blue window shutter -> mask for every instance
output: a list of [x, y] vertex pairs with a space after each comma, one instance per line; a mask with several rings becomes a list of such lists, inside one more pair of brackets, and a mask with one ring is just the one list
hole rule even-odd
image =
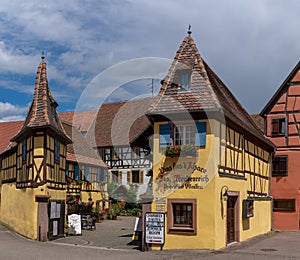
[[25, 162], [26, 160], [27, 146], [27, 139], [24, 139], [22, 143], [22, 161]]
[[79, 169], [78, 165], [75, 165], [74, 168], [74, 180], [79, 180]]
[[69, 163], [66, 163], [66, 176], [69, 176]]
[[55, 161], [58, 162], [60, 161], [60, 144], [58, 140], [55, 140], [54, 147], [55, 145], [54, 149], [55, 151], [54, 150], [55, 154]]
[[159, 127], [160, 143], [160, 148], [162, 148], [170, 146], [170, 135], [171, 129], [170, 124], [161, 124]]
[[196, 126], [197, 130], [195, 138], [195, 145], [198, 146], [205, 146], [206, 144], [206, 122], [196, 122]]
[[101, 175], [100, 177], [101, 173], [101, 169], [99, 168], [97, 168], [96, 182], [99, 183], [101, 180]]

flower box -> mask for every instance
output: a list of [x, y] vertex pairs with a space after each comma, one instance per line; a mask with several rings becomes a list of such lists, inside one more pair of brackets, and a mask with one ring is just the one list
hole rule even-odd
[[166, 148], [165, 153], [166, 156], [169, 157], [190, 156], [196, 156], [198, 148], [197, 146], [193, 145], [180, 145], [182, 146], [177, 145], [175, 146], [171, 146]]

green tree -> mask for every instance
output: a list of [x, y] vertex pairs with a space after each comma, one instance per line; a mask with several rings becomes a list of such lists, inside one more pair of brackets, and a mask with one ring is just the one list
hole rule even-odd
[[130, 187], [126, 195], [126, 202], [128, 203], [132, 203], [136, 204], [137, 202], [137, 196], [136, 187], [132, 184], [129, 185]]
[[117, 200], [118, 198], [117, 199], [116, 189], [118, 188], [118, 184], [114, 182], [110, 182], [112, 183], [108, 183], [107, 188], [109, 196], [110, 199], [113, 200]]

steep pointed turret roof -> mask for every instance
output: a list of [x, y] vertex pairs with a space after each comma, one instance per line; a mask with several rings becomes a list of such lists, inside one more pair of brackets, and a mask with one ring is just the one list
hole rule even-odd
[[47, 74], [47, 67], [46, 63], [43, 58], [37, 69], [33, 100], [30, 107], [23, 125], [21, 129], [17, 135], [11, 141], [17, 141], [25, 133], [29, 130], [39, 128], [50, 128], [57, 134], [67, 143], [71, 142], [70, 138], [67, 136], [63, 128], [60, 120], [57, 113], [56, 108], [58, 105], [54, 99], [51, 93], [50, 89], [48, 85]]
[[[148, 116], [160, 115], [165, 116], [174, 113], [187, 112], [192, 113], [218, 111], [222, 112], [225, 116], [226, 122], [230, 121], [247, 132], [272, 146], [274, 146], [263, 135], [263, 133], [254, 122], [251, 117], [233, 95], [221, 80], [207, 64], [201, 56], [192, 37], [189, 34], [182, 42], [175, 56], [171, 66], [164, 80], [162, 80], [162, 86], [159, 93], [158, 101], [151, 106], [147, 113]], [[178, 80], [178, 71], [183, 71], [185, 70], [190, 71], [191, 75], [190, 84], [188, 89], [182, 89]]]

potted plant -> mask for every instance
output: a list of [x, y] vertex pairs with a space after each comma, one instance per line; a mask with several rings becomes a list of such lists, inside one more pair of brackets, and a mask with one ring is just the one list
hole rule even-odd
[[183, 145], [179, 146], [179, 145], [167, 147], [165, 151], [165, 155], [168, 157], [172, 157], [187, 156], [196, 156], [196, 153], [198, 149], [198, 147], [194, 145], [190, 144], [186, 145]]
[[119, 205], [115, 203], [116, 204], [112, 204], [112, 206], [110, 210], [109, 211], [109, 218], [113, 220], [115, 220], [118, 218], [116, 217], [120, 215], [120, 209]]
[[181, 155], [184, 156], [196, 156], [196, 153], [198, 149], [198, 147], [194, 145], [190, 144], [186, 145], [181, 146]]
[[165, 155], [168, 157], [179, 157], [181, 152], [181, 147], [177, 145], [175, 146], [171, 146], [166, 148]]

